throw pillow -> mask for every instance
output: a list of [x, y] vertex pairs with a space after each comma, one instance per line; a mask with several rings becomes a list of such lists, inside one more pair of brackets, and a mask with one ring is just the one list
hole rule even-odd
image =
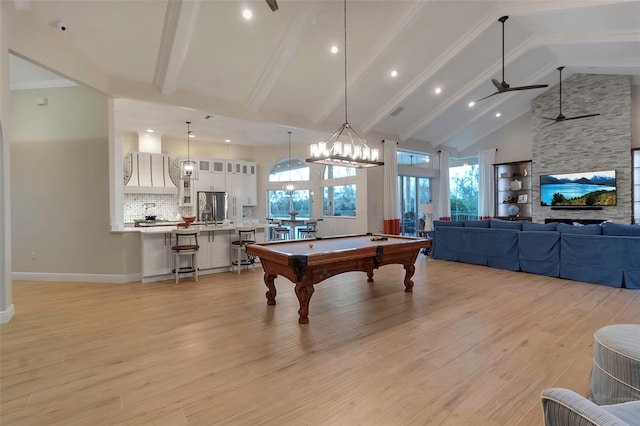
[[463, 222], [459, 221], [443, 221], [435, 220], [437, 221], [433, 221], [434, 228], [441, 227], [463, 227]]
[[494, 219], [490, 221], [490, 227], [492, 228], [503, 229], [507, 229], [522, 230], [522, 222], [520, 221], [510, 221]]
[[557, 223], [558, 222], [553, 222], [545, 224], [530, 222], [527, 221], [522, 223], [522, 230], [525, 231], [556, 231]]
[[464, 227], [475, 228], [489, 228], [491, 223], [487, 220], [479, 220], [475, 221], [463, 221]]
[[568, 224], [562, 223], [557, 223], [557, 230], [561, 233], [585, 234], [590, 235], [601, 235], [601, 226], [597, 224], [589, 225], [576, 226]]
[[601, 226], [604, 235], [619, 236], [640, 236], [640, 225], [634, 225], [622, 224], [610, 222], [604, 222]]

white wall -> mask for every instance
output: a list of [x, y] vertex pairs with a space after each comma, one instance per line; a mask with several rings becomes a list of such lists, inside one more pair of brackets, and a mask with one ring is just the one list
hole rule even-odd
[[[106, 276], [116, 279], [140, 272], [140, 239], [138, 234], [116, 234], [109, 231], [108, 97], [98, 91], [81, 86], [65, 88], [10, 91], [11, 143], [11, 197], [13, 243], [12, 248], [12, 268], [14, 274], [52, 279], [74, 280], [74, 277], [85, 277], [87, 281], [104, 280]], [[48, 97], [48, 106], [36, 106], [35, 98]]]
[[635, 80], [631, 81], [639, 84], [632, 84], [631, 89], [631, 127], [632, 141], [631, 143], [632, 147], [640, 148], [640, 81]]

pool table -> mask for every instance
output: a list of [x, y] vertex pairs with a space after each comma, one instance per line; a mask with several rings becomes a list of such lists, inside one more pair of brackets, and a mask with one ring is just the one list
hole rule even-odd
[[285, 277], [295, 284], [295, 292], [300, 304], [298, 323], [304, 324], [309, 323], [308, 314], [309, 302], [314, 291], [314, 285], [337, 274], [352, 271], [367, 272], [369, 282], [373, 282], [373, 270], [387, 264], [402, 264], [406, 272], [404, 278], [405, 292], [411, 292], [414, 284], [411, 279], [415, 271], [415, 262], [420, 250], [431, 246], [431, 240], [423, 238], [403, 237], [391, 235], [368, 235], [345, 235], [302, 240], [262, 243], [247, 246], [247, 254], [259, 257], [264, 270], [264, 282], [268, 289], [266, 296], [268, 305], [276, 305], [275, 278], [280, 275]]

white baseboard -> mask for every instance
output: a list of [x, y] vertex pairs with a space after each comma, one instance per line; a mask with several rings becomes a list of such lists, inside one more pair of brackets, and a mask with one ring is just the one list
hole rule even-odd
[[4, 324], [9, 322], [11, 320], [14, 315], [14, 306], [12, 303], [6, 311], [0, 311], [0, 324]]
[[15, 280], [38, 281], [59, 281], [76, 282], [99, 283], [126, 283], [140, 281], [142, 277], [140, 273], [134, 274], [119, 275], [111, 274], [85, 274], [63, 273], [42, 273], [20, 272], [12, 272], [12, 279]]

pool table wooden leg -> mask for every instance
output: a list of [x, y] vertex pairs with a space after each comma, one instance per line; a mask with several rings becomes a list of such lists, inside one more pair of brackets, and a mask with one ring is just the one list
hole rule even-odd
[[405, 287], [405, 292], [412, 292], [412, 289], [414, 285], [413, 281], [411, 279], [415, 272], [415, 265], [412, 263], [408, 264], [404, 264], [404, 268], [406, 272], [405, 275], [404, 281]]
[[367, 271], [367, 275], [368, 277], [367, 281], [369, 282], [373, 282], [374, 281], [373, 278], [374, 274], [373, 269], [371, 269]]
[[267, 304], [270, 305], [275, 305], [276, 302], [275, 298], [277, 293], [275, 286], [274, 281], [277, 275], [270, 274], [265, 272], [264, 276], [264, 280], [265, 284], [268, 288], [268, 291], [266, 292]]
[[309, 321], [308, 316], [308, 312], [309, 302], [314, 291], [313, 285], [308, 285], [296, 284], [295, 288], [295, 292], [300, 304], [299, 315], [299, 324], [307, 324]]

